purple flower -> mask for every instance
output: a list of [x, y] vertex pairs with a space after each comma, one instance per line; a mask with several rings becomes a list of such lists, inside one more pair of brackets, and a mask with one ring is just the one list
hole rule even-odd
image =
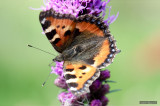
[[104, 96], [101, 98], [102, 106], [106, 106], [107, 105], [109, 101], [107, 97], [105, 96]]
[[105, 93], [106, 95], [109, 91], [109, 87], [110, 88], [108, 84], [104, 84], [106, 85], [102, 85], [100, 89], [94, 94], [98, 96], [96, 97], [102, 98], [100, 97], [105, 96]]
[[93, 92], [95, 92], [101, 88], [101, 84], [102, 84], [99, 80], [95, 80], [90, 87], [90, 91]]
[[[71, 14], [75, 16], [76, 17], [81, 16], [79, 15], [90, 14], [96, 16], [100, 16], [101, 12], [102, 13], [102, 17], [104, 17], [106, 12], [106, 9], [109, 8], [108, 18], [105, 20], [104, 21], [108, 26], [116, 20], [119, 14], [118, 12], [116, 16], [114, 15], [110, 16], [111, 9], [112, 8], [107, 6], [110, 1], [111, 0], [106, 1], [98, 0], [49, 0], [46, 2], [45, 0], [44, 3], [45, 6], [43, 6], [40, 8], [44, 11], [46, 11], [52, 8], [57, 12], [63, 14]], [[35, 8], [34, 10], [36, 10]]]
[[110, 78], [110, 72], [107, 70], [103, 71], [101, 71], [100, 76], [98, 79], [101, 81], [105, 81], [106, 79]]
[[102, 102], [99, 100], [95, 100], [97, 99], [93, 100], [92, 101], [90, 106], [102, 106]]
[[74, 96], [71, 92], [66, 93], [68, 92], [63, 92], [59, 94], [58, 98], [59, 100], [62, 104], [62, 106], [74, 106], [75, 103], [77, 105], [81, 103], [78, 102], [78, 97]]
[[51, 73], [55, 73], [55, 74], [60, 76], [63, 77], [63, 62], [56, 62], [56, 66], [55, 67], [51, 67], [52, 71]]
[[104, 21], [108, 27], [111, 23], [112, 23], [118, 18], [119, 14], [119, 11], [116, 16], [114, 15], [110, 16], [111, 8], [110, 6], [109, 9], [108, 18]]
[[[57, 12], [63, 14], [71, 14], [75, 16], [78, 16], [79, 12], [83, 10], [85, 7], [80, 4], [82, 3], [78, 0], [50, 0], [49, 2], [45, 3], [45, 7], [41, 8], [45, 11], [48, 10], [52, 8]], [[87, 2], [87, 0], [84, 1]]]
[[92, 0], [92, 1], [88, 3], [86, 10], [87, 10], [88, 14], [93, 14], [91, 15], [99, 16], [101, 12], [104, 12], [105, 14], [106, 7], [108, 3], [108, 2], [109, 1], [111, 0], [109, 0], [107, 1], [107, 2], [99, 0]]
[[67, 89], [68, 88], [65, 78], [61, 77], [58, 77], [54, 82], [54, 84], [58, 87], [62, 88], [63, 89]]

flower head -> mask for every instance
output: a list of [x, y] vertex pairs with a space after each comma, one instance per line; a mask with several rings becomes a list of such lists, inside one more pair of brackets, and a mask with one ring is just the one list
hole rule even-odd
[[[79, 105], [83, 104], [84, 98], [87, 98], [84, 100], [89, 101], [86, 103], [91, 105], [89, 106], [106, 106], [109, 100], [108, 99], [108, 98], [104, 96], [109, 92], [109, 88], [110, 88], [108, 84], [104, 84], [103, 81], [104, 83], [106, 79], [110, 78], [110, 73], [108, 70], [102, 71], [101, 70], [99, 78], [96, 79], [89, 88], [90, 92], [90, 93], [82, 95], [79, 96], [81, 97], [76, 97], [76, 96], [72, 94], [68, 88], [66, 81], [64, 77], [63, 70], [63, 62], [56, 62], [56, 66], [55, 67], [51, 67], [52, 71], [51, 73], [54, 73], [59, 76], [58, 77], [55, 81], [55, 85], [59, 87], [68, 90], [65, 92], [63, 92], [59, 94], [58, 98], [59, 100], [62, 104], [62, 106], [72, 106]], [[115, 21], [119, 14], [118, 12], [117, 15], [110, 15], [111, 9], [112, 8], [108, 6], [108, 2], [109, 4], [110, 0], [105, 1], [99, 0], [47, 0], [47, 2], [44, 2], [45, 6], [41, 8], [45, 11], [52, 9], [57, 12], [63, 14], [71, 14], [76, 17], [78, 17], [82, 15], [89, 14], [97, 17], [101, 17], [104, 18], [107, 8], [108, 10], [109, 8], [108, 17], [105, 21], [104, 19], [104, 23], [108, 26]]]
[[[109, 7], [107, 6], [110, 1], [110, 0], [105, 1], [99, 0], [49, 0], [46, 2], [44, 2], [45, 6], [41, 7], [43, 11], [46, 11], [52, 8], [57, 12], [63, 14], [71, 14], [76, 17], [81, 16], [79, 15], [91, 14], [89, 15], [99, 16], [104, 17], [106, 12], [106, 9], [110, 9], [109, 10], [108, 18], [105, 20], [104, 21], [108, 26], [116, 20], [119, 14], [118, 12], [116, 16], [114, 15], [112, 15], [110, 16], [111, 7]], [[101, 14], [102, 12], [102, 16]]]
[[45, 11], [48, 10], [52, 8], [57, 12], [63, 14], [71, 14], [75, 16], [78, 16], [79, 12], [83, 10], [85, 7], [80, 4], [82, 3], [78, 0], [49, 0], [46, 4], [45, 2], [46, 7], [43, 7], [44, 12]]

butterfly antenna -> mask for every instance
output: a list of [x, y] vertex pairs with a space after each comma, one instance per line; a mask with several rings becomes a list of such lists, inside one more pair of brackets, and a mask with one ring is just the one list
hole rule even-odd
[[41, 49], [28, 44], [28, 47], [30, 47], [41, 51], [51, 55], [55, 56], [55, 55], [51, 53]]
[[48, 66], [51, 67], [51, 66], [54, 62], [53, 60]]
[[45, 81], [43, 82], [42, 87], [45, 85], [50, 76], [52, 71], [51, 71]]

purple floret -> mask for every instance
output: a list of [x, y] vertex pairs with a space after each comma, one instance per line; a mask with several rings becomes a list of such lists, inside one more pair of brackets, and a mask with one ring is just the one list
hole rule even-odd
[[58, 77], [54, 82], [54, 84], [58, 87], [62, 88], [63, 89], [67, 89], [68, 88], [65, 78], [61, 77]]
[[104, 84], [106, 85], [102, 85], [100, 89], [97, 91], [95, 95], [97, 95], [97, 97], [101, 98], [102, 96], [106, 96], [104, 95], [110, 92], [109, 91], [110, 88], [108, 84]]
[[88, 12], [88, 14], [93, 14], [91, 15], [99, 16], [101, 12], [104, 12], [105, 14], [106, 7], [108, 3], [108, 2], [103, 1], [99, 0], [93, 0], [89, 3], [88, 4], [86, 9]]
[[55, 67], [51, 67], [52, 71], [51, 73], [55, 73], [55, 74], [60, 76], [63, 77], [63, 62], [56, 62], [56, 66]]
[[110, 72], [107, 70], [103, 71], [101, 71], [100, 76], [98, 79], [101, 81], [105, 81], [106, 79], [110, 78]]
[[97, 99], [93, 100], [92, 101], [90, 105], [91, 106], [102, 106], [102, 102], [99, 100], [95, 100]]
[[100, 99], [102, 103], [102, 106], [106, 106], [107, 105], [109, 101], [107, 97], [106, 96], [102, 96], [104, 97], [100, 97], [102, 98]]
[[102, 84], [101, 81], [97, 80], [95, 80], [90, 87], [89, 87], [91, 92], [95, 92], [100, 89]]
[[79, 98], [75, 96], [70, 92], [66, 93], [68, 92], [63, 92], [59, 94], [58, 97], [59, 100], [62, 104], [62, 106], [81, 106], [79, 105], [83, 103], [79, 102]]

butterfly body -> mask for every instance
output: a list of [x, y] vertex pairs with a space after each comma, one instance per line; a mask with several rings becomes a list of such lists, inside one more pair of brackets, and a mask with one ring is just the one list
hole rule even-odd
[[107, 25], [104, 23], [102, 18], [88, 15], [85, 15], [77, 17], [77, 18], [69, 14], [61, 14], [57, 13], [52, 9], [40, 13], [40, 22], [45, 33], [48, 39], [52, 45], [59, 54], [60, 55], [55, 58], [56, 61], [64, 61], [64, 66], [63, 68], [64, 72], [64, 76], [69, 87], [72, 93], [76, 95], [80, 95], [89, 92], [89, 87], [92, 83], [94, 81], [99, 77], [100, 73], [100, 69], [107, 66], [112, 62], [115, 55], [119, 52], [117, 48], [116, 47], [115, 41], [113, 37], [110, 33]]

